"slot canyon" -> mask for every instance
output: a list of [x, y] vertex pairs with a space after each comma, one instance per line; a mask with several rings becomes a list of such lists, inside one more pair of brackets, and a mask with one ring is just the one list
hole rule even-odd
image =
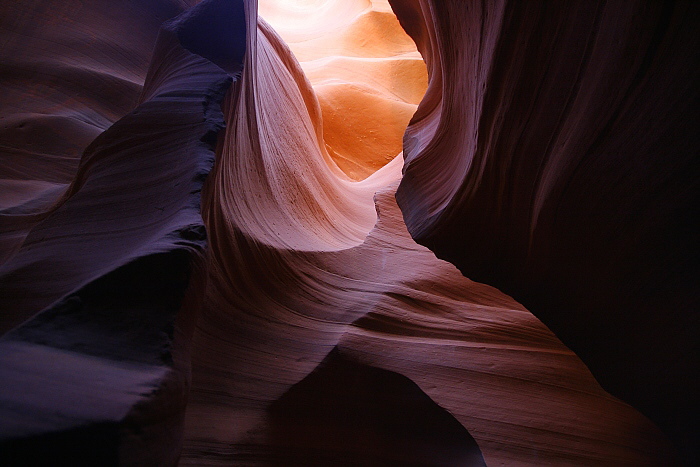
[[0, 465], [363, 466], [691, 466], [700, 464], [700, 248], [700, 117], [700, 2], [639, 0], [95, 0], [88, 2], [17, 0], [0, 3]]

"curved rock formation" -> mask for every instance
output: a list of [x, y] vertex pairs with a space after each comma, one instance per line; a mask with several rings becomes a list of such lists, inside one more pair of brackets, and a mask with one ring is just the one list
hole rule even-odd
[[[272, 462], [265, 456], [273, 445], [268, 408], [319, 365], [334, 347], [355, 362], [407, 376], [439, 406], [449, 411], [476, 440], [488, 465], [539, 464], [663, 465], [675, 457], [658, 429], [632, 408], [604, 393], [578, 358], [566, 348], [538, 320], [511, 299], [490, 287], [467, 280], [455, 269], [409, 239], [390, 188], [378, 196], [379, 222], [362, 245], [334, 252], [279, 251], [238, 235], [229, 239], [226, 254], [226, 272], [210, 276], [208, 293], [193, 342], [193, 386], [188, 407], [182, 465]], [[308, 448], [332, 457], [334, 449], [318, 440]], [[359, 411], [368, 409], [367, 402], [348, 400]], [[351, 463], [353, 458], [338, 456], [334, 462]], [[216, 262], [209, 270], [224, 269]]]
[[486, 3], [422, 0], [391, 0], [399, 18], [425, 57], [431, 79], [428, 91], [405, 135], [405, 175], [396, 194], [412, 237], [459, 267], [465, 276], [497, 286], [527, 306], [584, 360], [604, 387], [649, 415], [686, 451], [685, 455], [697, 460], [700, 381], [697, 332], [699, 321], [697, 219], [700, 172], [698, 153], [700, 38], [695, 30], [700, 11], [696, 2], [492, 2]]
[[[275, 429], [275, 407], [290, 398], [311, 398], [312, 384], [300, 383], [336, 348], [340, 355], [359, 364], [401, 374], [411, 379], [433, 401], [450, 412], [476, 440], [487, 463], [559, 464], [662, 465], [674, 457], [662, 435], [642, 415], [603, 392], [582, 364], [540, 322], [512, 300], [490, 287], [473, 283], [410, 239], [395, 205], [391, 186], [376, 198], [379, 222], [365, 239], [365, 229], [374, 222], [372, 192], [398, 178], [398, 158], [361, 182], [348, 181], [324, 151], [325, 132], [314, 93], [286, 46], [264, 21], [259, 21], [257, 32], [249, 3], [248, 53], [241, 82], [235, 85], [227, 105], [227, 128], [216, 166], [205, 192], [205, 219], [210, 237], [208, 290], [193, 342], [193, 387], [188, 408], [182, 464], [193, 465], [291, 461], [267, 457], [272, 452], [287, 452]], [[338, 463], [352, 463], [351, 449], [338, 448], [326, 438], [316, 438], [319, 420], [311, 416], [298, 432], [298, 449]], [[370, 401], [349, 399], [357, 411], [370, 410]], [[391, 452], [378, 450], [376, 459], [391, 459]], [[353, 431], [349, 420], [340, 430]]]
[[2, 44], [0, 48], [0, 75], [2, 79], [2, 92], [0, 96], [0, 254], [1, 264], [17, 251], [29, 230], [45, 217], [47, 210], [64, 192], [75, 176], [84, 149], [102, 132], [133, 109], [138, 101], [152, 55], [153, 47], [161, 24], [195, 3], [182, 0], [126, 1], [117, 3], [106, 0], [98, 0], [78, 5], [59, 1], [22, 0], [0, 4]]
[[[0, 268], [0, 330], [5, 334], [0, 341], [0, 461], [5, 465], [133, 465], [174, 464], [179, 457], [183, 417], [189, 383], [188, 345], [202, 293], [201, 268], [206, 235], [200, 212], [200, 190], [213, 163], [215, 138], [224, 124], [220, 106], [232, 77], [220, 67], [198, 54], [198, 21], [216, 25], [216, 14], [235, 18], [236, 3], [208, 2], [165, 24], [160, 33], [139, 105], [94, 139], [84, 153], [72, 184], [27, 236], [18, 252]], [[241, 39], [218, 39], [230, 64], [241, 64]]]
[[260, 15], [266, 19], [290, 48], [312, 86], [320, 105], [323, 120], [324, 144], [335, 163], [352, 179], [359, 180], [365, 178], [396, 157], [402, 150], [402, 138], [405, 128], [424, 94], [427, 84], [425, 65], [412, 40], [402, 29], [386, 0], [364, 0], [326, 1], [304, 6], [282, 0], [262, 0], [260, 4]]
[[409, 379], [399, 374], [356, 363], [334, 350], [313, 372], [270, 406], [270, 433], [275, 459], [284, 465], [334, 464], [343, 459], [354, 465], [382, 464], [387, 465], [485, 465], [477, 444], [461, 424], [443, 409], [438, 406]]
[[[0, 463], [71, 463], [186, 465], [675, 465], [679, 458], [666, 437], [645, 415], [603, 390], [581, 359], [527, 309], [492, 286], [473, 281], [412, 238], [408, 231], [463, 270], [498, 256], [487, 279], [527, 301], [538, 294], [510, 288], [504, 278], [530, 271], [514, 260], [512, 272], [505, 262], [512, 249], [467, 254], [463, 243], [477, 235], [451, 214], [471, 206], [481, 215], [497, 206], [481, 224], [493, 247], [509, 235], [526, 245], [542, 224], [555, 233], [549, 189], [563, 183], [571, 151], [562, 149], [540, 177], [517, 154], [537, 154], [551, 126], [594, 136], [601, 145], [618, 133], [586, 124], [607, 117], [576, 110], [586, 96], [585, 76], [612, 92], [622, 85], [609, 79], [625, 62], [608, 64], [595, 48], [610, 33], [632, 63], [647, 43], [631, 44], [633, 38], [646, 38], [659, 51], [667, 51], [660, 25], [654, 33], [656, 6], [567, 4], [541, 5], [418, 0], [391, 2], [405, 31], [413, 38], [427, 66], [428, 80], [418, 54], [384, 0], [312, 0], [297, 8], [279, 0], [261, 0], [261, 19], [256, 0], [206, 0], [163, 26], [149, 68], [134, 66], [145, 83], [139, 98], [112, 114], [76, 163], [78, 148], [92, 138], [76, 139], [72, 152], [47, 139], [47, 154], [64, 154], [61, 180], [43, 178], [41, 152], [20, 171], [3, 171], [3, 216], [0, 281]], [[488, 230], [521, 209], [516, 193], [546, 179], [533, 232]], [[552, 282], [552, 304], [582, 304], [560, 292], [568, 269], [561, 267], [562, 277]], [[24, 28], [20, 11], [4, 7], [14, 41]], [[144, 32], [129, 43], [142, 52], [153, 16], [132, 23]], [[585, 349], [607, 350], [602, 331], [579, 352], [599, 375]], [[606, 25], [612, 10], [636, 24], [617, 32]], [[66, 39], [80, 56], [101, 57], [84, 42]], [[38, 81], [17, 79], [16, 96], [27, 95]], [[568, 87], [573, 63], [579, 63], [580, 86]], [[412, 117], [404, 140], [405, 176], [401, 181], [401, 133]], [[587, 334], [585, 323], [569, 323], [562, 336], [569, 339], [566, 329]], [[596, 291], [608, 276], [585, 276]], [[153, 1], [174, 14], [185, 5]], [[550, 320], [543, 302], [532, 299], [538, 313]], [[562, 100], [569, 102], [566, 112], [548, 113]], [[71, 126], [64, 126], [58, 140], [71, 140]], [[586, 72], [588, 62], [600, 65], [600, 75]], [[110, 8], [98, 1], [91, 19]], [[27, 63], [41, 63], [37, 55], [28, 48]], [[555, 219], [576, 227], [563, 210]], [[651, 51], [644, 71], [658, 66]], [[475, 183], [469, 182], [479, 164], [484, 167]], [[112, 65], [122, 53], [106, 51]], [[650, 101], [635, 93], [618, 97]]]

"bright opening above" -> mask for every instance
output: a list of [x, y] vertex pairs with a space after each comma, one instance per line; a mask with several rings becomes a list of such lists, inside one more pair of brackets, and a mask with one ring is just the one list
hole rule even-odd
[[403, 134], [427, 88], [427, 73], [425, 65], [414, 43], [401, 27], [387, 0], [259, 0], [259, 13], [280, 35], [295, 55], [316, 93], [322, 110], [324, 138], [328, 152], [341, 169], [354, 180], [363, 180], [401, 153]]

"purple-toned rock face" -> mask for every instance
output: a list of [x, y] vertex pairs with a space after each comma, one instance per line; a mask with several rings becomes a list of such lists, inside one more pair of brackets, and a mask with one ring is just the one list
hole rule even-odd
[[[465, 276], [494, 285], [520, 301], [581, 357], [604, 388], [642, 411], [663, 428], [688, 455], [697, 456], [700, 382], [697, 332], [699, 328], [698, 239], [700, 160], [698, 153], [700, 36], [697, 31], [700, 9], [696, 2], [491, 2], [483, 6], [465, 2], [411, 1], [392, 0], [400, 20], [417, 42], [428, 63], [431, 86], [405, 135], [405, 175], [396, 194], [411, 236], [460, 269]], [[453, 20], [467, 17], [468, 25]]]
[[699, 7], [692, 2], [468, 2], [460, 0], [249, 0], [70, 2], [22, 0], [0, 6], [0, 465], [691, 465], [697, 461], [698, 327], [698, 157]]
[[[231, 14], [243, 15], [223, 2], [209, 2], [162, 26], [154, 49], [149, 41], [133, 46], [137, 49], [148, 46], [153, 55], [138, 105], [102, 132], [84, 151], [72, 181], [46, 202], [44, 192], [37, 193], [43, 204], [30, 206], [35, 198], [2, 211], [3, 220], [22, 229], [33, 223], [18, 249], [0, 268], [0, 327], [5, 335], [0, 342], [0, 457], [5, 465], [51, 465], [172, 464], [177, 461], [182, 441], [182, 425], [189, 384], [188, 343], [202, 292], [194, 287], [202, 268], [206, 234], [200, 212], [200, 190], [213, 164], [216, 135], [224, 126], [221, 104], [232, 78], [217, 65], [197, 54], [191, 23], [216, 20], [216, 6]], [[242, 59], [242, 46], [237, 50], [225, 39], [223, 53], [234, 64]], [[122, 48], [96, 55], [116, 68]], [[41, 177], [47, 168], [35, 161], [20, 175]], [[105, 5], [93, 5], [85, 21], [97, 20]], [[68, 140], [71, 128], [61, 124], [54, 129]], [[40, 125], [29, 115], [25, 125]], [[68, 106], [59, 113], [81, 110]], [[58, 55], [54, 59], [69, 61], [68, 56]], [[190, 41], [192, 51], [182, 46]]]

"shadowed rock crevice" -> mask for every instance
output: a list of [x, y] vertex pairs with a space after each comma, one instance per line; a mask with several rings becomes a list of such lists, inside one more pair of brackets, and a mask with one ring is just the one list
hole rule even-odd
[[243, 0], [229, 0], [225, 2], [203, 2], [196, 8], [192, 8], [164, 26], [176, 32], [178, 38], [183, 47], [213, 62], [232, 75], [237, 74], [241, 72], [246, 48], [245, 44], [246, 24], [243, 12]]
[[311, 374], [295, 385], [269, 408], [271, 437], [270, 442], [274, 450], [273, 465], [388, 465], [485, 466], [479, 447], [466, 429], [450, 414], [434, 402], [411, 380], [397, 373], [369, 366], [352, 360], [335, 348]]
[[[672, 436], [678, 445], [696, 447], [697, 427], [697, 289], [697, 157], [698, 9], [695, 2], [391, 0], [411, 37], [406, 37], [387, 0], [259, 0], [234, 0], [139, 0], [74, 2], [18, 0], [0, 5], [0, 81], [0, 160], [0, 334], [0, 413], [0, 464], [193, 465], [369, 465], [658, 466], [679, 465], [667, 438], [647, 417], [602, 389], [579, 355], [606, 386], [677, 426]], [[578, 354], [573, 352], [527, 309], [497, 289], [469, 279], [489, 281], [533, 308]], [[167, 21], [194, 2], [200, 4], [177, 19]], [[416, 243], [409, 232], [441, 256]]]
[[115, 424], [101, 423], [73, 429], [41, 435], [27, 437], [12, 441], [0, 441], [0, 458], [4, 465], [11, 466], [87, 465], [98, 465], [107, 467], [118, 465], [118, 429]]
[[186, 250], [175, 250], [171, 252], [143, 257], [100, 278], [62, 300], [30, 321], [4, 336], [3, 342], [13, 341], [37, 344], [93, 356], [109, 358], [113, 360], [157, 365], [172, 363], [170, 352], [174, 330], [175, 318], [189, 281], [191, 257]]

